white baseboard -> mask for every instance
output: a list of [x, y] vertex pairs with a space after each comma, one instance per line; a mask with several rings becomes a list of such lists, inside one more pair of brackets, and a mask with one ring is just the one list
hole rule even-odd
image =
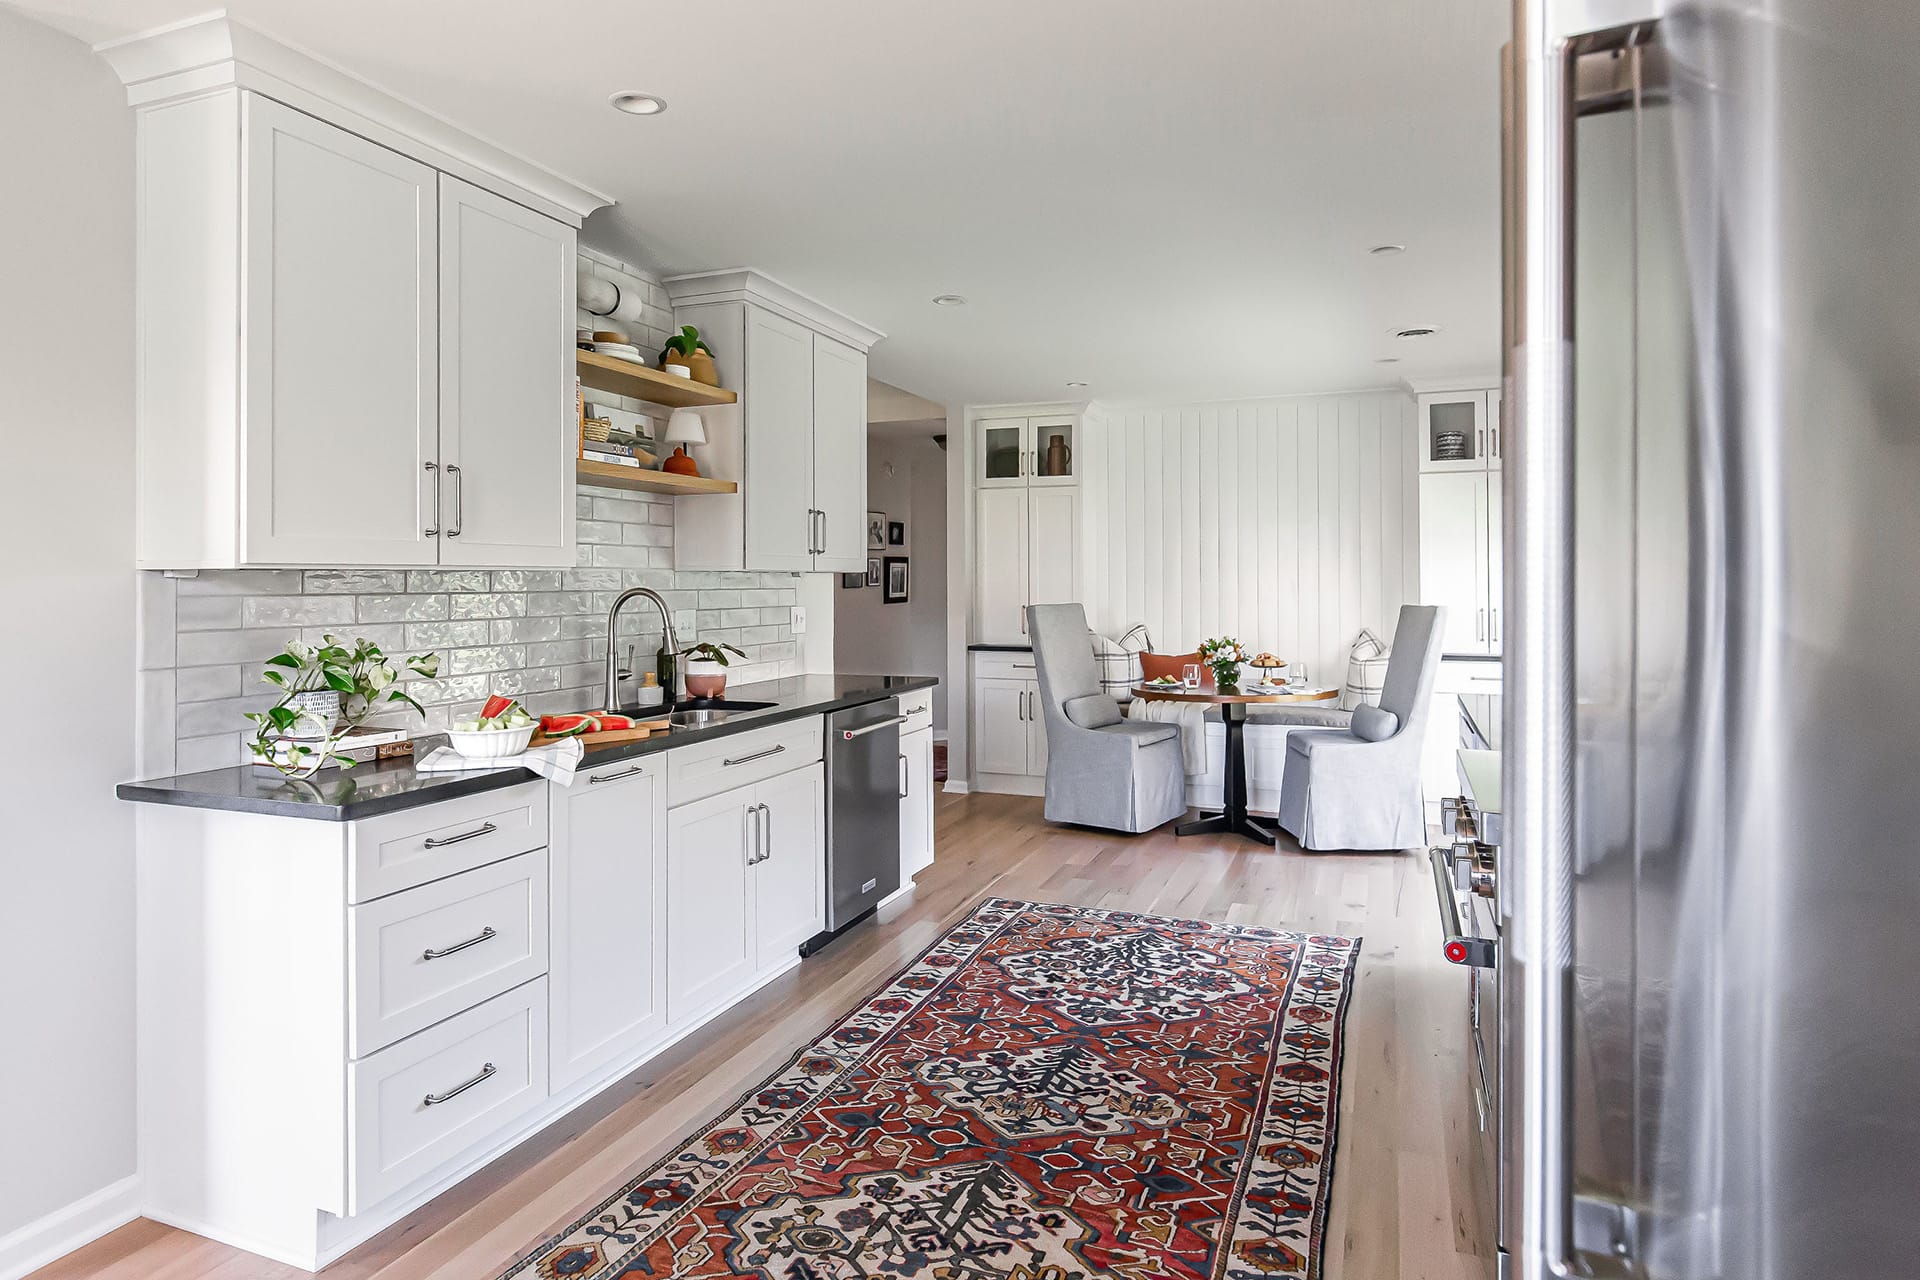
[[0, 1237], [0, 1280], [16, 1280], [140, 1216], [140, 1180], [137, 1174], [122, 1179]]
[[967, 780], [950, 778], [941, 785], [945, 792], [956, 794], [970, 794], [971, 788]]

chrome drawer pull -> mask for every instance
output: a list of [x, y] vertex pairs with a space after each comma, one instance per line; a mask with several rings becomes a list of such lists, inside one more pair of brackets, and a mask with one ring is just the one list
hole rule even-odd
[[730, 767], [769, 757], [784, 752], [786, 747], [782, 744], [747, 756], [738, 758], [728, 758], [723, 760], [723, 766]]
[[496, 832], [498, 827], [488, 821], [478, 828], [452, 837], [438, 838], [430, 837], [424, 841], [424, 846], [429, 849], [444, 847]]
[[488, 1079], [498, 1072], [493, 1063], [489, 1062], [484, 1064], [480, 1072], [470, 1079], [442, 1094], [427, 1093], [423, 1099], [423, 1105], [428, 1106], [437, 1105], [447, 1102]]
[[422, 959], [428, 961], [448, 956], [496, 937], [498, 932], [491, 926], [486, 926], [480, 933], [468, 939], [441, 949], [428, 948], [423, 952]]
[[612, 774], [590, 776], [588, 780], [590, 785], [621, 780], [641, 774], [645, 772], [645, 766], [635, 766], [621, 772]]

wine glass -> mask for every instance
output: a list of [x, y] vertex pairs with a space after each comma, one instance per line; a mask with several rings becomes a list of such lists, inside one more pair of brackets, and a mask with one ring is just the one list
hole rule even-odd
[[1182, 668], [1182, 682], [1187, 690], [1197, 690], [1201, 681], [1201, 668], [1199, 663], [1185, 663]]
[[1306, 663], [1302, 661], [1296, 661], [1291, 663], [1288, 670], [1287, 683], [1292, 686], [1298, 687], [1307, 685], [1308, 675]]

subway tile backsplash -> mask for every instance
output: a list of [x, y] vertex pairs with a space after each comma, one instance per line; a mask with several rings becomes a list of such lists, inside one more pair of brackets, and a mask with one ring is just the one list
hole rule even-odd
[[[329, 631], [345, 639], [366, 636], [395, 656], [434, 650], [442, 659], [437, 679], [408, 681], [407, 689], [428, 708], [424, 729], [437, 730], [473, 712], [490, 693], [521, 697], [536, 713], [586, 709], [601, 703], [606, 612], [624, 587], [649, 585], [667, 598], [682, 645], [699, 639], [729, 642], [749, 655], [731, 674], [740, 683], [795, 674], [799, 659], [790, 621], [797, 580], [787, 573], [673, 571], [671, 499], [582, 487], [576, 500], [580, 524], [617, 530], [612, 543], [580, 543], [581, 566], [573, 570], [345, 571], [330, 570], [209, 572], [176, 580], [150, 574], [141, 594], [147, 627], [172, 631], [175, 663], [145, 677], [172, 682], [172, 724], [147, 726], [146, 773], [198, 770], [244, 762], [245, 712], [264, 708], [274, 692], [259, 681], [261, 663], [295, 635], [313, 642]], [[620, 652], [633, 645], [642, 671], [650, 670], [660, 641], [656, 612], [642, 601], [623, 612]], [[646, 557], [637, 563], [607, 563], [600, 552], [637, 549]]]
[[[407, 688], [428, 710], [424, 725], [410, 712], [399, 721], [430, 732], [471, 714], [490, 693], [518, 696], [536, 713], [589, 709], [601, 704], [607, 611], [622, 588], [651, 586], [667, 599], [682, 646], [698, 640], [726, 641], [748, 653], [730, 673], [740, 683], [795, 674], [800, 664], [789, 615], [796, 598], [795, 574], [673, 570], [673, 504], [667, 497], [582, 487], [576, 498], [578, 566], [571, 570], [259, 570], [204, 572], [190, 579], [141, 574], [139, 769], [144, 777], [244, 763], [249, 727], [240, 715], [270, 705], [274, 690], [260, 682], [261, 664], [294, 636], [315, 643], [325, 634], [372, 639], [394, 657], [434, 650], [442, 659], [437, 679], [408, 681]], [[583, 249], [580, 265], [649, 300], [641, 324], [620, 324], [579, 312], [579, 327], [622, 328], [649, 355], [662, 346], [673, 322], [658, 282], [610, 258]], [[656, 611], [641, 600], [623, 612], [620, 654], [632, 644], [641, 670], [651, 670], [660, 639]], [[611, 401], [631, 411], [657, 415], [665, 412], [624, 398]]]

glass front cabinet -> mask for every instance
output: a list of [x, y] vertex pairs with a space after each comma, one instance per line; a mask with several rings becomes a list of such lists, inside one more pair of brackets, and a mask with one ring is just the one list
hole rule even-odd
[[979, 439], [977, 484], [981, 488], [1012, 488], [1073, 484], [1076, 479], [1077, 420], [1070, 416], [982, 419], [976, 423]]

